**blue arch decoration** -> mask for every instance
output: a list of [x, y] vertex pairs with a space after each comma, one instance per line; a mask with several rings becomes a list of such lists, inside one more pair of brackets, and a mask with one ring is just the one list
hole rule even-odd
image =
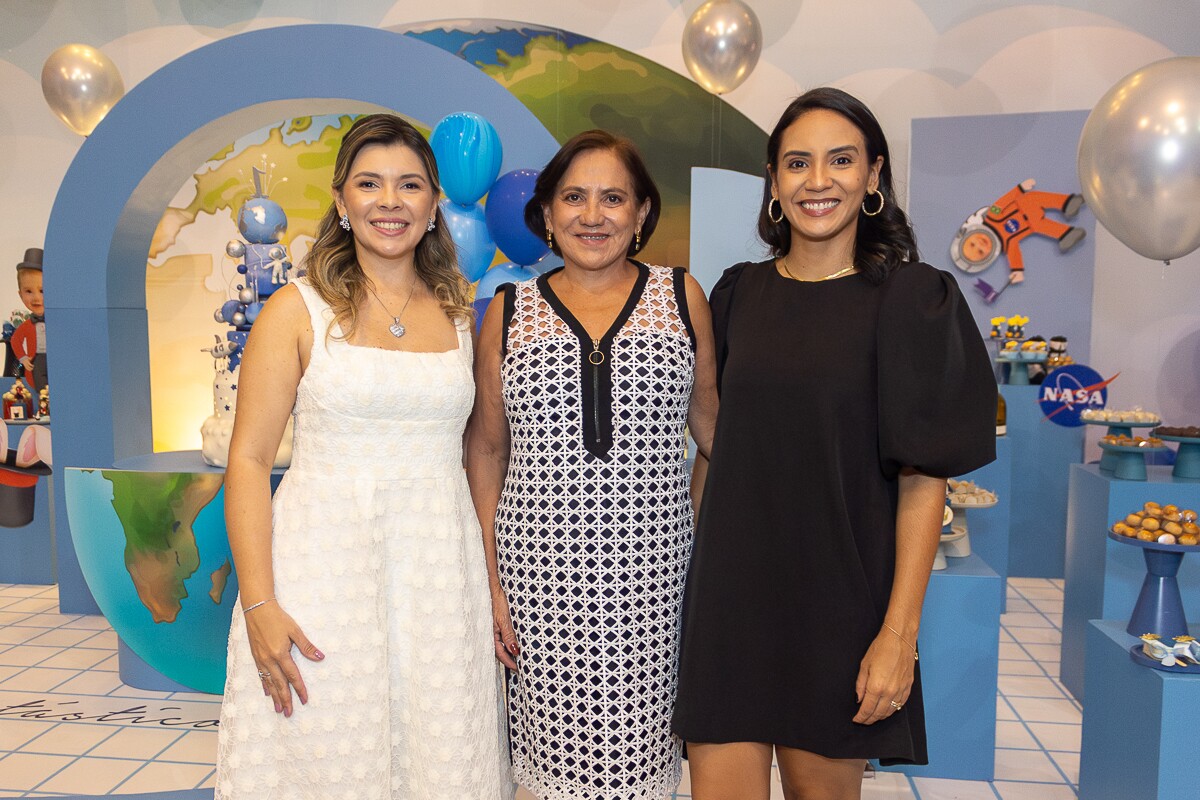
[[[469, 110], [488, 118], [500, 133], [505, 147], [503, 170], [543, 165], [559, 146], [555, 139], [515, 97], [470, 64], [438, 48], [398, 33], [347, 25], [304, 25], [267, 29], [229, 37], [186, 54], [141, 81], [114, 108], [79, 150], [55, 198], [44, 246], [49, 348], [54, 354], [54, 452], [56, 467], [108, 467], [118, 460], [151, 452], [151, 438], [145, 273], [147, 253], [162, 211], [196, 167], [237, 136], [292, 116], [351, 111], [393, 110], [430, 124], [451, 112]], [[55, 519], [61, 609], [69, 614], [99, 612], [83, 580], [64, 510]], [[55, 481], [56, 509], [65, 510], [64, 480]]]

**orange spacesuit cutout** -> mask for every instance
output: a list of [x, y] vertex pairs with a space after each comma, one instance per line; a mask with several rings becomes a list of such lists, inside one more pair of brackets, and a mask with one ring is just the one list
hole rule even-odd
[[[1027, 179], [995, 201], [983, 215], [982, 222], [999, 237], [1001, 247], [1009, 263], [1011, 283], [1020, 283], [1024, 278], [1024, 264], [1019, 245], [1024, 238], [1035, 233], [1057, 239], [1060, 252], [1065, 252], [1083, 240], [1086, 234], [1084, 229], [1068, 225], [1046, 217], [1045, 210], [1059, 211], [1068, 219], [1074, 219], [1084, 202], [1082, 195], [1032, 191], [1037, 182], [1033, 179]], [[983, 236], [968, 235], [962, 245], [965, 256], [971, 257], [968, 250], [986, 245], [985, 250], [989, 250], [992, 243]]]

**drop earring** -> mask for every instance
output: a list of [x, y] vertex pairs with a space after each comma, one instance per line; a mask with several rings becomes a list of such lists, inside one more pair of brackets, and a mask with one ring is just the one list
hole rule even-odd
[[347, 214], [343, 214], [339, 221], [339, 225], [346, 231], [351, 231], [351, 226]]
[[436, 226], [436, 222], [435, 218], [429, 218], [426, 229], [427, 232], [431, 232], [435, 230]]

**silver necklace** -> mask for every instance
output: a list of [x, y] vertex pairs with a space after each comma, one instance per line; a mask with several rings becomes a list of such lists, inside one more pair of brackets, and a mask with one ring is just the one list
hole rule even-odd
[[393, 315], [376, 292], [372, 284], [368, 281], [367, 288], [387, 314], [392, 317], [392, 323], [387, 330], [396, 338], [400, 338], [404, 336], [406, 332], [405, 326], [400, 323], [400, 318], [406, 309], [412, 298], [417, 280], [417, 276], [414, 275], [409, 294], [399, 314]]

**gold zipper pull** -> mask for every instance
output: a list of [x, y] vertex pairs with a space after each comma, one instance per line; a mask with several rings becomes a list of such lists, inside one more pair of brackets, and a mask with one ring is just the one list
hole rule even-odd
[[599, 340], [594, 338], [592, 340], [594, 350], [588, 355], [588, 362], [594, 366], [598, 366], [604, 363], [605, 359], [605, 355], [599, 348]]

